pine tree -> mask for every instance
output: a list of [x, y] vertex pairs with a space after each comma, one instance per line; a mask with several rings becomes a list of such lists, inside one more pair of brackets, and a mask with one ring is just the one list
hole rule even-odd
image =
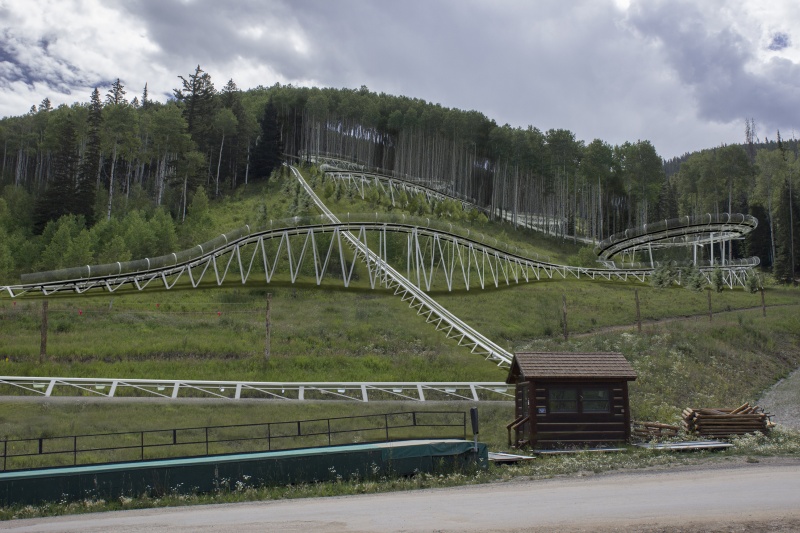
[[253, 172], [256, 178], [268, 179], [274, 169], [278, 167], [281, 163], [280, 140], [280, 133], [278, 125], [276, 109], [271, 98], [265, 107], [265, 109], [260, 121], [261, 133], [256, 142], [253, 158], [252, 166]]
[[800, 205], [798, 205], [797, 193], [793, 189], [788, 178], [783, 183], [775, 217], [775, 256], [773, 266], [773, 273], [776, 279], [784, 283], [793, 282], [800, 262], [800, 253], [800, 231], [795, 227], [800, 219]]
[[148, 89], [147, 82], [144, 87], [142, 96], [141, 105], [142, 109], [147, 109], [149, 106], [151, 102], [148, 98]]
[[63, 123], [58, 125], [58, 146], [53, 159], [54, 176], [52, 181], [48, 185], [44, 193], [37, 202], [35, 213], [34, 229], [38, 234], [42, 231], [48, 222], [58, 220], [61, 216], [75, 212], [76, 203], [76, 179], [78, 171], [77, 135], [72, 112], [63, 118]]
[[658, 220], [664, 220], [673, 219], [678, 217], [678, 209], [677, 192], [675, 186], [671, 184], [669, 179], [665, 178], [662, 183], [658, 199], [658, 204], [656, 208], [656, 216]]
[[751, 204], [749, 208], [749, 214], [758, 220], [758, 226], [751, 232], [745, 237], [744, 255], [751, 257], [758, 257], [760, 260], [760, 265], [765, 268], [771, 267], [773, 262], [771, 251], [771, 237], [769, 221], [767, 210], [761, 205], [757, 204]]
[[76, 213], [84, 215], [88, 225], [92, 225], [95, 220], [94, 208], [97, 184], [99, 180], [101, 149], [102, 106], [99, 92], [96, 87], [91, 95], [87, 125], [87, 137], [86, 146], [78, 178], [76, 197]]
[[212, 128], [214, 105], [213, 98], [216, 92], [210, 76], [198, 65], [194, 73], [187, 79], [182, 76], [178, 76], [182, 81], [182, 88], [173, 90], [176, 99], [184, 105], [183, 114], [187, 122], [189, 134], [203, 152], [208, 146], [208, 135]]
[[128, 103], [124, 96], [126, 92], [118, 77], [115, 82], [112, 83], [112, 87], [108, 92], [106, 98], [106, 103], [114, 105], [124, 104]]

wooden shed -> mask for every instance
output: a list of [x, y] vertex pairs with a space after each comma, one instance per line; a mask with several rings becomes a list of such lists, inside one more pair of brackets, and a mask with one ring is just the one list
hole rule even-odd
[[[515, 420], [508, 425], [510, 445], [547, 449], [572, 446], [600, 446], [628, 441], [630, 435], [630, 418], [628, 382], [636, 379], [636, 373], [621, 353], [541, 353], [515, 353], [506, 383], [515, 385]], [[512, 430], [515, 438], [511, 443]]]

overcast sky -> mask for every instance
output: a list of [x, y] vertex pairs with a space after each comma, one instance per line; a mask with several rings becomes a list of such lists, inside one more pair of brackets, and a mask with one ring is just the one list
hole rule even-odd
[[450, 107], [478, 110], [499, 124], [569, 129], [588, 143], [596, 137], [612, 144], [648, 139], [665, 159], [698, 149], [743, 141], [745, 118], [755, 118], [758, 137], [774, 139], [777, 128], [784, 137], [800, 136], [800, 33], [800, 6], [796, 0], [701, 1], [555, 0], [132, 0], [0, 0], [0, 116], [21, 115], [48, 96], [54, 105], [88, 100], [93, 86], [105, 93], [111, 81], [119, 77], [132, 99], [147, 83], [151, 98], [164, 101], [179, 84], [178, 75], [189, 75], [199, 63], [220, 89], [231, 78], [243, 89], [280, 82], [298, 85], [357, 88], [365, 84], [372, 91], [409, 96]]

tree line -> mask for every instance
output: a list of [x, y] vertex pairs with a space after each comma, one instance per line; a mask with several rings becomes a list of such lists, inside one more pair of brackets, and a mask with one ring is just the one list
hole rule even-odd
[[720, 146], [665, 163], [647, 139], [614, 146], [598, 138], [586, 143], [569, 130], [500, 125], [479, 112], [447, 108], [420, 99], [376, 93], [363, 86], [358, 89], [310, 88], [279, 84], [240, 91], [232, 79], [218, 91], [209, 75], [198, 66], [191, 74], [180, 76], [172, 98], [164, 104], [150, 100], [146, 87], [130, 100], [127, 89], [117, 79], [102, 97], [96, 88], [87, 102], [53, 108], [47, 99], [23, 116], [0, 119], [0, 141], [3, 147], [2, 177], [4, 205], [0, 204], [0, 220], [8, 220], [0, 230], [0, 274], [4, 255], [20, 270], [20, 247], [64, 216], [73, 216], [89, 230], [102, 221], [122, 220], [136, 209], [162, 210], [178, 226], [184, 222], [193, 198], [200, 187], [209, 198], [218, 198], [253, 180], [267, 180], [282, 156], [301, 159], [330, 154], [467, 199], [513, 223], [539, 226], [559, 237], [586, 237], [599, 240], [629, 227], [678, 216], [725, 212], [750, 212], [761, 221], [757, 235], [748, 241], [746, 250], [759, 255], [766, 266], [790, 265], [778, 277], [789, 280], [798, 268], [796, 234], [797, 143], [754, 143], [751, 121], [746, 124], [746, 142], [741, 145]]

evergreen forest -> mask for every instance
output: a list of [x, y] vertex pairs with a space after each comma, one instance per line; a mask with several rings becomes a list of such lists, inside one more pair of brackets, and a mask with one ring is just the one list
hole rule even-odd
[[[299, 161], [321, 155], [345, 159], [367, 168], [442, 190], [485, 208], [490, 214], [513, 223], [536, 216], [552, 224], [552, 233], [561, 238], [578, 237], [600, 240], [632, 226], [689, 215], [748, 213], [760, 220], [757, 228], [735, 253], [760, 257], [762, 267], [772, 271], [777, 281], [792, 282], [800, 269], [800, 165], [796, 140], [756, 139], [754, 120], [743, 120], [743, 143], [710, 148], [665, 161], [647, 139], [612, 145], [600, 139], [581, 141], [570, 130], [500, 125], [480, 112], [446, 108], [420, 99], [372, 92], [367, 87], [340, 89], [279, 85], [240, 90], [232, 79], [220, 86], [200, 66], [179, 77], [167, 103], [150, 100], [147, 85], [135, 94], [118, 79], [109, 88], [96, 88], [85, 101], [53, 108], [47, 97], [25, 115], [0, 119], [2, 158], [0, 169], [0, 282], [13, 283], [22, 273], [154, 256], [189, 247], [230, 228], [212, 228], [202, 222], [208, 202], [233, 197], [250, 183], [270, 180], [284, 160]], [[449, 211], [422, 204], [409, 207], [419, 215], [450, 217]], [[292, 203], [286, 213], [269, 213], [275, 219], [301, 214], [307, 205]]]

